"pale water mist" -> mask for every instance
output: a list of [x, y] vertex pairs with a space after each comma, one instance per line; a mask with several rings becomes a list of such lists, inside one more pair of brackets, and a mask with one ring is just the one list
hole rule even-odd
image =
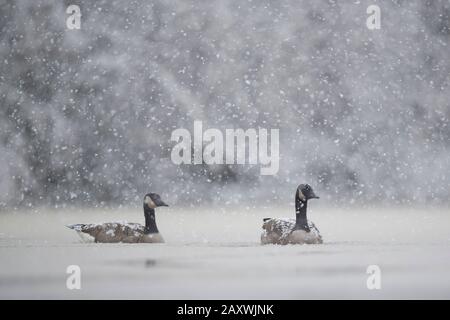
[[[450, 267], [450, 215], [444, 210], [427, 210], [427, 216], [423, 210], [405, 209], [363, 210], [337, 209], [312, 206], [310, 217], [319, 228], [325, 240], [323, 245], [261, 246], [259, 240], [262, 218], [289, 216], [290, 208], [253, 209], [231, 208], [224, 212], [201, 208], [192, 209], [170, 208], [157, 214], [158, 226], [165, 239], [166, 244], [108, 244], [80, 243], [77, 233], [61, 226], [73, 223], [125, 220], [139, 222], [143, 219], [141, 210], [103, 210], [67, 210], [63, 215], [57, 210], [43, 210], [33, 214], [0, 214], [0, 298], [89, 299], [266, 299], [305, 299], [328, 298], [334, 299], [439, 298], [450, 299], [450, 285], [448, 271]], [[68, 290], [66, 268], [70, 265], [77, 265], [81, 270], [81, 290]], [[367, 286], [367, 267], [376, 264], [381, 270], [381, 290], [369, 290]]]

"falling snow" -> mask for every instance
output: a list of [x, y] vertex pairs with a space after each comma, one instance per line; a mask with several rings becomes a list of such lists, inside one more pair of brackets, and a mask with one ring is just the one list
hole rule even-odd
[[[82, 15], [80, 30], [67, 30], [64, 2], [44, 1], [12, 1], [1, 7], [0, 78], [1, 115], [0, 120], [0, 207], [27, 207], [39, 205], [89, 204], [98, 206], [135, 203], [147, 190], [156, 190], [176, 203], [251, 203], [268, 205], [273, 201], [288, 201], [298, 182], [307, 181], [331, 203], [445, 203], [449, 200], [450, 144], [450, 62], [448, 55], [450, 36], [450, 5], [445, 1], [393, 1], [382, 4], [381, 30], [370, 30], [365, 26], [369, 2], [299, 1], [208, 1], [179, 1], [128, 2], [125, 8], [116, 1], [78, 1]], [[210, 128], [280, 128], [280, 170], [276, 176], [262, 177], [255, 166], [225, 165], [176, 166], [170, 160], [170, 133], [177, 128], [192, 128], [194, 120], [202, 120]]]

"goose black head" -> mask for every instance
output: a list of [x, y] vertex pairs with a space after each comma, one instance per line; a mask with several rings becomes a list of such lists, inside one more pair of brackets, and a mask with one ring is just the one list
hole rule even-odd
[[151, 209], [153, 209], [157, 207], [166, 206], [168, 206], [161, 198], [158, 194], [154, 193], [149, 193], [145, 195], [144, 200], [144, 207], [146, 207], [146, 206]]
[[307, 184], [300, 184], [297, 189], [296, 194], [296, 198], [303, 202], [304, 202], [310, 199], [318, 199], [319, 197], [314, 192], [311, 186]]

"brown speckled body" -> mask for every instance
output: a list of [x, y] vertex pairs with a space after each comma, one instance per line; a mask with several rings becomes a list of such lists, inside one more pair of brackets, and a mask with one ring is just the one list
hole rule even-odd
[[112, 222], [114, 223], [92, 224], [82, 224], [73, 226], [72, 228], [77, 231], [81, 238], [85, 240], [89, 238], [91, 241], [103, 243], [164, 243], [164, 240], [160, 233], [145, 233], [145, 229], [143, 225], [136, 223], [128, 223]]
[[319, 231], [312, 222], [308, 221], [308, 225], [311, 230], [308, 232], [304, 230], [294, 230], [295, 224], [295, 219], [279, 219], [271, 218], [265, 220], [262, 227], [263, 228], [263, 232], [261, 236], [261, 244], [276, 244], [280, 245], [295, 244], [321, 244], [323, 241]]

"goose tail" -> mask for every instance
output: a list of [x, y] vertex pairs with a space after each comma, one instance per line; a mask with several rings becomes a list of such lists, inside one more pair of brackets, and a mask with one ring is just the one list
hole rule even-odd
[[77, 231], [82, 231], [82, 228], [86, 225], [82, 224], [74, 224], [70, 225], [66, 225], [67, 228]]
[[82, 242], [87, 243], [97, 242], [96, 241], [96, 239], [87, 232], [86, 231], [86, 227], [89, 225], [83, 224], [74, 224], [70, 225], [66, 225], [66, 227], [70, 229], [75, 230], [82, 241]]

